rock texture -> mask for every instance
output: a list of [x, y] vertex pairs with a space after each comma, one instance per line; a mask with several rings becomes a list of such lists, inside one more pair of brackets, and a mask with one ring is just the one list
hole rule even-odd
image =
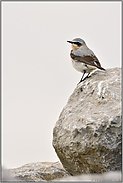
[[122, 180], [122, 173], [119, 171], [110, 171], [112, 172], [107, 172], [103, 174], [93, 174], [87, 175], [87, 174], [76, 176], [70, 176], [66, 178], [58, 179], [57, 179], [52, 182], [63, 182], [63, 181], [67, 182], [71, 181], [69, 182], [84, 182], [82, 181], [87, 182], [113, 182], [111, 181], [116, 182], [121, 182]]
[[[52, 182], [59, 182], [63, 181], [68, 182], [68, 181], [73, 182], [73, 181], [80, 182], [82, 181], [87, 182], [85, 181], [92, 182], [105, 182], [103, 181], [110, 182], [108, 181], [113, 182], [111, 181], [117, 182], [121, 182], [122, 180], [122, 173], [119, 171], [114, 171], [116, 172], [112, 171], [114, 172], [109, 172], [102, 174], [90, 174], [88, 175], [86, 174], [78, 176], [69, 176], [65, 177], [61, 178], [60, 179], [61, 175], [55, 179], [49, 181]], [[1, 178], [2, 182], [8, 181], [15, 182], [15, 181], [18, 182], [26, 181], [26, 183], [29, 179], [32, 183], [32, 179], [28, 178], [30, 179], [26, 178], [30, 176], [25, 177], [25, 174], [20, 171], [20, 176], [18, 172], [16, 176], [16, 171], [13, 175], [13, 177], [10, 173], [10, 171], [2, 167], [2, 176]], [[36, 169], [35, 171], [35, 176], [33, 173], [33, 182], [48, 182], [40, 177], [38, 180], [40, 181], [37, 181], [37, 174], [40, 172], [36, 173]], [[58, 162], [54, 164], [59, 164]], [[24, 175], [22, 179], [22, 175], [22, 174]], [[14, 177], [19, 177], [15, 179]], [[21, 179], [19, 179], [20, 177]], [[26, 171], [27, 173], [27, 170]]]
[[29, 182], [45, 182], [50, 181], [54, 179], [62, 178], [70, 175], [69, 173], [65, 171], [61, 163], [59, 162], [51, 163], [53, 162], [38, 162], [36, 163], [30, 163], [25, 165], [18, 168], [10, 169], [11, 176], [14, 178], [20, 180], [18, 181]]
[[91, 77], [87, 79], [78, 85], [70, 97], [66, 105], [63, 109], [60, 115], [58, 120], [55, 125], [53, 132], [53, 146], [58, 156], [64, 167], [71, 175], [75, 175], [93, 173], [101, 173], [109, 171], [114, 171], [121, 170], [121, 141], [122, 137], [121, 126], [121, 68], [112, 68], [105, 71], [98, 70], [93, 73]]

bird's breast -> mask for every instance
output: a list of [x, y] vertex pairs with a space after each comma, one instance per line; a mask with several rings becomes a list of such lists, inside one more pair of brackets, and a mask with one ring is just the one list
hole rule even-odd
[[87, 68], [85, 64], [80, 62], [76, 60], [73, 60], [72, 58], [72, 64], [75, 69], [80, 72], [84, 72], [82, 71], [87, 69]]
[[74, 68], [78, 71], [83, 73], [84, 69], [86, 72], [86, 73], [90, 73], [92, 71], [96, 69], [96, 67], [86, 64], [76, 60], [72, 59], [70, 60], [72, 60], [72, 64]]

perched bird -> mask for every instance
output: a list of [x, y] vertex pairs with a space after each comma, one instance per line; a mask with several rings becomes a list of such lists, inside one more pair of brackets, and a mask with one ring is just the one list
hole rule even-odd
[[[99, 61], [92, 50], [89, 49], [86, 44], [85, 41], [79, 38], [76, 38], [71, 41], [68, 41], [66, 42], [71, 43], [72, 50], [70, 51], [70, 55], [72, 62], [73, 67], [78, 71], [83, 73], [82, 77], [79, 83], [78, 84], [86, 79], [86, 78], [90, 77], [89, 74], [94, 70], [98, 68], [98, 69], [105, 70], [105, 69], [101, 67], [101, 65]], [[85, 73], [88, 73], [88, 75], [84, 78]]]

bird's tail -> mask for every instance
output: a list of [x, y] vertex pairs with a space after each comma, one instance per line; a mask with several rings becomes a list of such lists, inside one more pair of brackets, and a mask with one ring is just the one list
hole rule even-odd
[[107, 71], [102, 67], [101, 66], [97, 68], [99, 68], [99, 69]]

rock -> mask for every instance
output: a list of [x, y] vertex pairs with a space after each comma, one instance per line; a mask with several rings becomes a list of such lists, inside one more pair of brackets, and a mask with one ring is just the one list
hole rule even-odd
[[53, 162], [39, 162], [35, 163], [30, 163], [22, 166], [18, 168], [10, 169], [11, 175], [15, 178], [21, 180], [19, 181], [29, 182], [27, 181], [36, 182], [45, 182], [50, 181], [57, 178], [62, 178], [67, 176], [70, 175], [70, 174], [65, 171], [61, 163], [59, 162], [51, 163]]
[[64, 167], [71, 175], [75, 175], [93, 173], [101, 173], [111, 171], [116, 171], [121, 170], [121, 141], [122, 137], [121, 124], [121, 68], [112, 68], [105, 71], [98, 70], [93, 73], [91, 77], [87, 79], [78, 85], [70, 97], [66, 105], [63, 109], [55, 126], [53, 130], [53, 146], [58, 156]]
[[15, 177], [12, 177], [9, 170], [4, 167], [1, 168], [2, 170], [1, 174], [2, 173], [1, 179], [2, 183], [4, 181], [18, 181], [20, 180], [13, 178]]
[[76, 182], [80, 182], [84, 181], [85, 183], [85, 181], [90, 182], [105, 182], [103, 181], [108, 182], [113, 182], [111, 181], [116, 182], [121, 182], [122, 180], [122, 173], [119, 171], [110, 171], [112, 172], [108, 172], [101, 174], [91, 174], [87, 175], [87, 174], [76, 176], [70, 176], [66, 178], [58, 179], [57, 179], [52, 182], [58, 182], [63, 181], [68, 182], [66, 181], [74, 182], [72, 181]]

